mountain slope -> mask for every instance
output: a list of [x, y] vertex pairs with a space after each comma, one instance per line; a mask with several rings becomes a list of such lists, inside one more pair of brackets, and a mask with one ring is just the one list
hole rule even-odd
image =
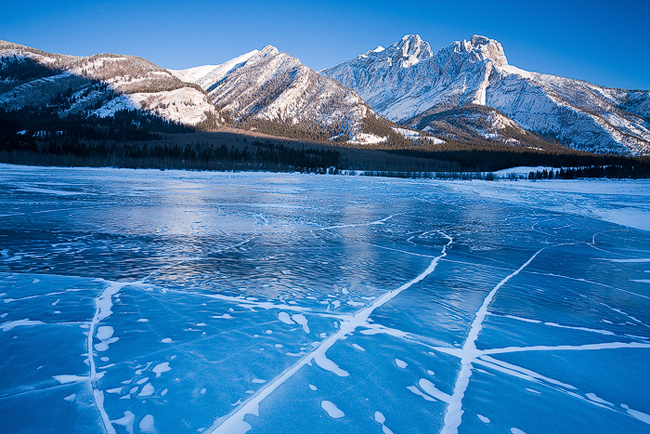
[[164, 69], [142, 58], [109, 54], [102, 54], [86, 57], [79, 57], [48, 53], [21, 45], [0, 41], [0, 106], [8, 110], [14, 110], [27, 106], [56, 107], [59, 117], [83, 113], [103, 117], [112, 116], [120, 109], [140, 109], [168, 120], [188, 125], [194, 125], [218, 118], [218, 113], [200, 87], [185, 83]]
[[367, 106], [357, 93], [342, 86], [334, 80], [322, 76], [302, 64], [296, 59], [272, 46], [267, 46], [260, 51], [256, 50], [220, 65], [210, 65], [184, 70], [170, 72], [180, 79], [197, 84], [207, 92], [215, 106], [223, 115], [238, 123], [254, 128], [268, 128], [271, 123], [279, 129], [278, 133], [290, 133], [295, 129], [327, 139], [339, 139], [355, 144], [367, 144], [383, 142], [388, 137], [368, 127], [367, 119], [376, 118], [376, 114]]
[[499, 111], [485, 106], [473, 104], [442, 111], [434, 109], [426, 111], [410, 119], [405, 123], [419, 130], [440, 136], [447, 137], [458, 142], [477, 145], [493, 142], [535, 150], [557, 150], [559, 146], [538, 135], [527, 130]]
[[356, 90], [375, 111], [391, 120], [409, 126], [415, 126], [409, 120], [427, 111], [433, 113], [470, 105], [481, 105], [498, 110], [525, 129], [555, 138], [579, 150], [639, 155], [650, 153], [650, 92], [613, 89], [561, 77], [524, 71], [509, 65], [501, 44], [482, 36], [473, 36], [471, 40], [455, 42], [433, 54], [429, 44], [416, 35], [408, 35], [386, 49], [380, 47], [320, 73]]

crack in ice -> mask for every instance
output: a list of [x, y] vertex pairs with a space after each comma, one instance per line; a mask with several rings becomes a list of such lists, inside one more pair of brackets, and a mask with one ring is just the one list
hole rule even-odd
[[364, 226], [379, 225], [394, 217], [399, 214], [394, 214], [389, 216], [382, 219], [367, 223], [363, 223], [343, 225], [338, 225], [320, 228], [316, 229], [321, 231], [334, 229], [347, 228], [360, 227]]
[[112, 314], [112, 297], [119, 292], [122, 288], [131, 282], [111, 282], [95, 300], [96, 311], [92, 320], [89, 325], [87, 340], [87, 346], [90, 369], [90, 380], [96, 405], [101, 416], [105, 429], [108, 434], [115, 434], [115, 430], [103, 405], [104, 399], [103, 391], [99, 390], [98, 381], [101, 376], [97, 373], [94, 357], [93, 346], [93, 340], [95, 329], [98, 323]]
[[444, 419], [444, 425], [440, 434], [456, 434], [461, 423], [463, 414], [462, 401], [466, 390], [469, 384], [469, 380], [472, 374], [472, 364], [481, 353], [476, 347], [476, 341], [480, 332], [483, 327], [483, 322], [488, 312], [488, 308], [499, 289], [524, 269], [546, 248], [542, 248], [526, 261], [522, 266], [502, 280], [491, 290], [485, 298], [481, 306], [477, 312], [462, 350], [460, 350], [461, 362], [461, 369], [458, 375], [454, 388]]
[[[326, 355], [327, 350], [340, 340], [351, 334], [359, 327], [364, 326], [373, 312], [413, 285], [421, 281], [434, 271], [441, 258], [446, 257], [446, 249], [453, 243], [453, 238], [444, 233], [439, 233], [449, 240], [443, 247], [440, 255], [433, 259], [427, 269], [411, 280], [394, 290], [386, 293], [376, 300], [370, 305], [353, 316], [347, 321], [341, 323], [339, 331], [326, 339], [316, 348], [301, 359], [278, 377], [271, 381], [232, 413], [219, 419], [215, 423], [206, 433], [211, 434], [244, 434], [252, 428], [243, 418], [249, 414], [259, 416], [259, 404], [279, 387], [295, 374], [305, 365], [312, 361], [321, 362], [327, 360]], [[348, 372], [335, 370], [340, 375]], [[387, 220], [391, 216], [382, 220]]]

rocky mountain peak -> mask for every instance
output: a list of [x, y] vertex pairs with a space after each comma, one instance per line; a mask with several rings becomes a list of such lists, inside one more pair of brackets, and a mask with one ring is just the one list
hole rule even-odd
[[427, 59], [433, 56], [433, 53], [429, 45], [426, 41], [423, 41], [419, 35], [409, 35], [404, 36], [402, 39], [389, 47], [389, 52], [397, 54], [403, 59], [403, 66], [406, 67], [415, 64], [422, 60]]
[[259, 57], [272, 57], [277, 55], [281, 52], [275, 47], [271, 45], [266, 45], [263, 49], [258, 52], [257, 55]]
[[449, 47], [440, 50], [439, 57], [447, 57], [450, 52], [468, 56], [472, 59], [478, 61], [491, 61], [497, 66], [507, 66], [508, 62], [502, 46], [498, 41], [479, 35], [475, 35], [468, 41], [465, 40], [453, 42]]

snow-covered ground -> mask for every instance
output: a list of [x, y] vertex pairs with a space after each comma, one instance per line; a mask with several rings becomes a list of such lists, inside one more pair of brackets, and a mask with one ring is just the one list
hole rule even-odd
[[432, 141], [435, 144], [441, 144], [446, 142], [436, 137], [426, 135], [422, 135], [420, 132], [403, 128], [395, 127], [391, 128], [397, 133], [408, 139], [414, 140], [423, 139]]
[[539, 433], [650, 432], [650, 284], [650, 182], [642, 181], [467, 182], [265, 173], [218, 173], [142, 170], [46, 168], [0, 165], [0, 424], [2, 432], [105, 433], [343, 433]]

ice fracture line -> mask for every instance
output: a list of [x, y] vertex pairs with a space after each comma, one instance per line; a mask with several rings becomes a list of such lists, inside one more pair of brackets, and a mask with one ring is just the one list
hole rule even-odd
[[103, 423], [108, 434], [115, 434], [115, 430], [104, 408], [104, 394], [99, 388], [97, 382], [100, 378], [97, 373], [94, 359], [93, 344], [94, 331], [100, 321], [111, 315], [112, 301], [112, 297], [120, 291], [129, 282], [111, 282], [95, 300], [96, 310], [93, 318], [89, 326], [87, 341], [89, 364], [90, 362], [90, 379], [94, 397], [98, 409], [101, 415]]
[[[243, 418], [248, 414], [259, 415], [259, 404], [279, 387], [295, 374], [305, 365], [313, 361], [320, 365], [323, 360], [327, 361], [325, 354], [337, 341], [352, 333], [359, 327], [364, 325], [374, 310], [382, 306], [413, 285], [421, 281], [433, 272], [441, 259], [446, 256], [446, 250], [453, 242], [453, 238], [444, 233], [440, 232], [441, 235], [448, 239], [448, 243], [443, 246], [441, 254], [433, 259], [427, 269], [413, 279], [396, 289], [386, 293], [369, 306], [357, 313], [347, 321], [342, 321], [338, 332], [325, 339], [320, 345], [263, 388], [232, 413], [219, 419], [215, 423], [206, 433], [211, 434], [244, 434], [252, 428]], [[336, 366], [335, 371], [338, 375], [347, 376], [346, 372]]]
[[443, 427], [440, 434], [457, 434], [458, 428], [461, 424], [463, 411], [462, 406], [462, 401], [472, 373], [472, 364], [478, 356], [483, 353], [476, 348], [476, 341], [480, 332], [483, 327], [483, 322], [488, 312], [488, 308], [499, 289], [524, 269], [546, 248], [542, 248], [531, 257], [520, 267], [497, 284], [488, 294], [477, 312], [464, 345], [461, 352], [461, 369], [455, 384], [452, 396], [445, 415]]

